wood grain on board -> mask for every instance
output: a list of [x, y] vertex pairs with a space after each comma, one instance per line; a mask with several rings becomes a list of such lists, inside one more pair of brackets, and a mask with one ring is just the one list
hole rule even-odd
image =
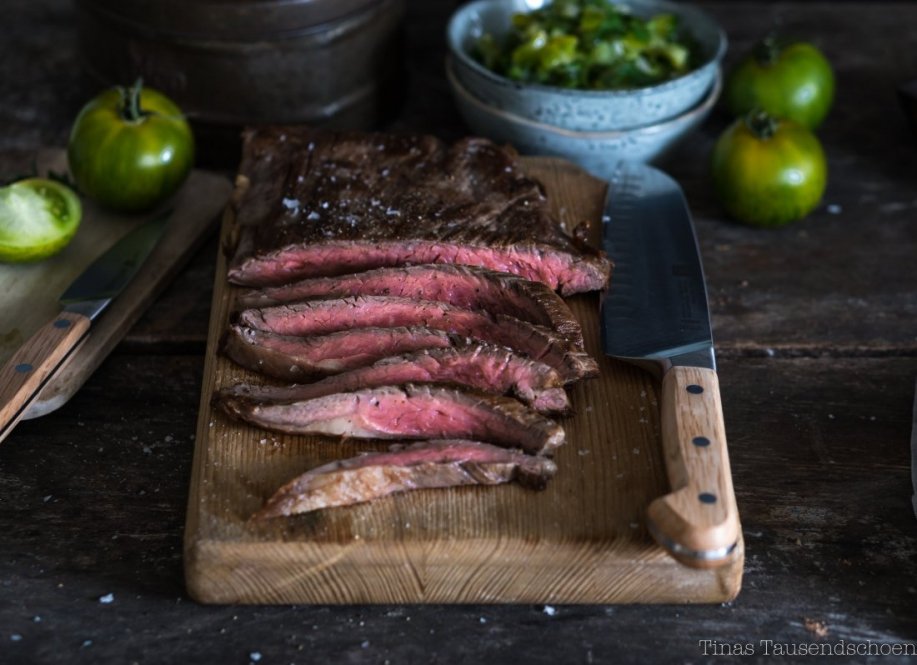
[[[172, 210], [163, 236], [133, 280], [96, 321], [82, 344], [57, 370], [24, 415], [27, 419], [41, 416], [60, 407], [75, 393], [203, 242], [227, 199], [231, 186], [227, 178], [195, 169], [174, 199], [162, 207]], [[157, 212], [127, 216], [104, 211], [83, 200], [83, 219], [75, 237], [61, 253], [45, 261], [28, 264], [0, 264], [0, 306], [4, 315], [0, 319], [0, 366], [6, 362], [29, 337], [61, 311], [58, 299], [74, 279], [84, 271], [93, 261], [122, 237]], [[39, 153], [38, 166], [40, 172], [67, 170], [64, 150], [47, 150]]]
[[[186, 580], [190, 594], [200, 602], [232, 603], [617, 602], [722, 602], [738, 594], [744, 557], [742, 541], [735, 562], [717, 570], [693, 570], [675, 561], [653, 542], [644, 526], [647, 504], [668, 490], [660, 439], [658, 387], [649, 373], [604, 357], [600, 349], [597, 293], [573, 297], [568, 302], [583, 325], [586, 349], [600, 361], [602, 377], [573, 387], [574, 416], [563, 420], [568, 442], [555, 454], [560, 473], [540, 494], [514, 486], [409, 492], [367, 504], [254, 524], [246, 522], [269, 495], [294, 476], [317, 465], [363, 451], [386, 449], [383, 443], [275, 434], [229, 420], [210, 407], [213, 391], [240, 381], [262, 381], [216, 353], [216, 342], [225, 329], [237, 290], [225, 280], [225, 260], [218, 261], [185, 538]], [[540, 158], [525, 160], [527, 170], [545, 184], [553, 206], [568, 227], [584, 220], [599, 220], [605, 185], [565, 162]], [[222, 233], [228, 233], [234, 220], [227, 212]], [[601, 230], [593, 223], [594, 242]]]

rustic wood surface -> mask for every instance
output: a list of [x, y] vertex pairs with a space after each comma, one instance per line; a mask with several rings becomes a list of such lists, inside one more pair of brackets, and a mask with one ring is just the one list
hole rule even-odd
[[[197, 605], [184, 594], [181, 546], [216, 247], [211, 240], [68, 406], [45, 418], [23, 423], [0, 448], [0, 663], [298, 663], [335, 661], [349, 663], [608, 662], [662, 663], [705, 662], [701, 640], [753, 644], [757, 653], [743, 662], [765, 662], [763, 639], [789, 643], [894, 642], [917, 639], [917, 524], [910, 504], [909, 439], [917, 358], [917, 227], [914, 223], [917, 144], [896, 102], [894, 86], [917, 75], [917, 6], [905, 3], [732, 3], [702, 3], [724, 23], [735, 54], [771, 28], [810, 38], [825, 48], [838, 70], [837, 105], [819, 132], [830, 159], [831, 180], [825, 202], [808, 220], [779, 232], [757, 232], [725, 221], [711, 194], [706, 167], [709, 147], [727, 120], [713, 116], [667, 165], [683, 184], [695, 213], [712, 297], [726, 428], [747, 553], [743, 592], [725, 606], [354, 606], [218, 607]], [[40, 145], [63, 144], [79, 104], [91, 93], [78, 74], [73, 9], [65, 0], [11, 0], [0, 24], [0, 172], [20, 172]], [[410, 96], [393, 126], [454, 138], [465, 132], [451, 102], [441, 68], [443, 25], [454, 2], [409, 2], [407, 35]], [[904, 663], [907, 658], [862, 658], [856, 662]]]

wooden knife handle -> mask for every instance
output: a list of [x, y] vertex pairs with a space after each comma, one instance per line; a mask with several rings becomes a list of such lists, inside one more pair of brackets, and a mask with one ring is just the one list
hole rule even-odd
[[[661, 417], [663, 449], [672, 492], [652, 502], [648, 510], [650, 530], [659, 542], [684, 564], [698, 568], [710, 568], [729, 563], [734, 555], [740, 527], [731, 476], [717, 373], [710, 369], [674, 366], [663, 377]], [[700, 553], [720, 553], [715, 558], [706, 558]]]
[[63, 312], [42, 327], [20, 347], [0, 370], [0, 443], [4, 440], [24, 414], [29, 403], [35, 398], [47, 379], [63, 362], [86, 335], [90, 326], [90, 319], [83, 315], [70, 312]]

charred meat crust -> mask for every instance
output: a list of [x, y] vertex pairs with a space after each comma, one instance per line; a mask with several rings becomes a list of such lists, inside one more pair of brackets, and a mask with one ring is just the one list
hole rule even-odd
[[513, 153], [484, 139], [465, 139], [449, 147], [433, 137], [322, 131], [290, 127], [270, 127], [246, 132], [240, 173], [249, 181], [246, 190], [238, 196], [235, 219], [242, 232], [228, 272], [231, 282], [255, 286], [287, 283], [301, 277], [338, 275], [387, 266], [422, 263], [449, 263], [481, 266], [539, 281], [566, 294], [602, 289], [607, 282], [611, 266], [605, 255], [565, 232], [551, 213], [539, 183], [523, 175]]

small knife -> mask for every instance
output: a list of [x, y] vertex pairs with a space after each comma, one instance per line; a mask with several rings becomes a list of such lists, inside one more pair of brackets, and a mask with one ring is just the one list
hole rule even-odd
[[740, 529], [730, 470], [703, 271], [691, 217], [680, 186], [661, 171], [643, 164], [620, 162], [613, 169], [604, 211], [603, 226], [603, 247], [615, 264], [614, 274], [602, 304], [602, 337], [605, 354], [635, 363], [656, 373], [662, 380], [661, 407], [662, 441], [671, 493], [654, 500], [648, 508], [648, 528], [656, 540], [682, 563], [696, 568], [710, 568], [731, 562], [736, 552]]
[[20, 347], [0, 370], [0, 443], [7, 437], [56, 370], [65, 362], [88, 334], [91, 324], [132, 279], [162, 235], [171, 211], [167, 211], [145, 222], [125, 235], [90, 265], [67, 289], [60, 299], [63, 308], [60, 314], [40, 328]]

